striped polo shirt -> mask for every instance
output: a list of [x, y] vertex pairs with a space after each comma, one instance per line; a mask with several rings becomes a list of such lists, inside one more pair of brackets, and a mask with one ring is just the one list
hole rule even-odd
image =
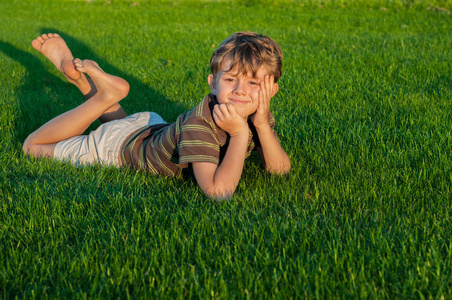
[[[213, 106], [219, 103], [214, 95], [209, 94], [193, 109], [179, 116], [173, 124], [161, 124], [146, 126], [130, 134], [122, 144], [120, 154], [122, 165], [131, 167], [133, 169], [144, 170], [154, 174], [158, 174], [166, 176], [179, 176], [184, 168], [194, 162], [209, 162], [219, 165], [224, 156], [229, 142], [230, 136], [215, 124], [212, 114]], [[250, 129], [246, 157], [249, 156], [257, 141], [257, 136], [253, 137], [252, 130]], [[269, 122], [273, 129], [275, 121], [271, 113], [269, 113]], [[253, 125], [249, 122], [251, 128]]]

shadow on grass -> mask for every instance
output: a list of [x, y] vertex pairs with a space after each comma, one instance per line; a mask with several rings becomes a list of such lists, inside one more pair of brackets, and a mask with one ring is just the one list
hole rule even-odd
[[[27, 70], [20, 87], [17, 91], [19, 105], [21, 111], [17, 119], [15, 137], [21, 144], [28, 135], [50, 119], [73, 108], [85, 99], [74, 86], [63, 79], [63, 76], [56, 76], [48, 71], [49, 66], [44, 64], [38, 58], [41, 54], [34, 50], [33, 54], [19, 49], [4, 41], [0, 41], [0, 51], [7, 55], [24, 66]], [[183, 113], [187, 109], [171, 101], [154, 89], [146, 85], [136, 77], [120, 70], [94, 53], [86, 44], [68, 34], [52, 28], [42, 28], [41, 33], [58, 33], [66, 42], [75, 57], [86, 58], [96, 61], [106, 72], [123, 78], [129, 82], [131, 90], [127, 98], [120, 102], [128, 114], [132, 114], [138, 111], [129, 111], [127, 101], [129, 99], [143, 104], [133, 106], [146, 110], [148, 101], [152, 101], [152, 107], [157, 107], [162, 110]], [[88, 130], [96, 129], [92, 125]], [[142, 95], [147, 95], [144, 99]]]
[[[61, 85], [68, 86], [68, 83], [64, 83], [57, 77], [47, 71], [44, 66], [38, 58], [25, 51], [21, 50], [6, 42], [0, 41], [0, 51], [7, 55], [24, 66], [27, 70], [24, 75], [21, 81], [21, 86], [17, 89], [16, 93], [20, 111], [17, 115], [15, 125], [15, 130], [13, 133], [18, 140], [22, 143], [26, 136], [32, 131], [31, 128], [36, 129], [36, 124], [42, 125], [47, 119], [42, 116], [42, 112], [49, 109], [48, 105], [40, 100], [45, 95], [44, 91], [48, 89], [49, 85], [56, 82], [61, 82], [60, 89]], [[50, 111], [47, 115], [54, 112]]]

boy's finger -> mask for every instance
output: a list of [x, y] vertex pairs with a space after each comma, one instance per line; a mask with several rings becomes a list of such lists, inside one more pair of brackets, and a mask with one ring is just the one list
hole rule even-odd
[[261, 88], [263, 101], [268, 102], [269, 102], [269, 100], [271, 93], [269, 90], [269, 85], [266, 77], [263, 84]]
[[275, 82], [274, 81], [274, 75], [270, 75], [269, 82], [269, 89], [270, 95], [273, 94], [274, 86]]
[[228, 110], [229, 105], [232, 105], [228, 103], [226, 104], [222, 104], [221, 103], [220, 108], [222, 112], [225, 116], [229, 114], [229, 108]]
[[217, 117], [218, 118], [222, 117], [223, 115], [221, 108], [221, 105], [218, 105], [218, 104], [214, 106], [214, 108], [213, 112]]
[[259, 102], [258, 109], [261, 108], [262, 108], [262, 107], [265, 103], [265, 99], [264, 94], [265, 92], [262, 88], [259, 92]]
[[[223, 120], [229, 118], [230, 118], [231, 114], [229, 107], [233, 105], [229, 103], [226, 104], [220, 104], [216, 105], [217, 111], [217, 115]], [[215, 110], [215, 107], [214, 108]]]
[[262, 94], [262, 98], [266, 98], [265, 97], [267, 93], [267, 89], [266, 78], [264, 78], [264, 79], [261, 83], [261, 89], [260, 91], [262, 92], [261, 96]]
[[273, 91], [274, 85], [274, 77], [273, 75], [269, 75], [267, 76], [266, 77], [267, 91], [269, 95], [271, 95]]
[[228, 113], [232, 115], [235, 115], [236, 111], [234, 106], [232, 104], [228, 103], [227, 102], [226, 106], [228, 110]]

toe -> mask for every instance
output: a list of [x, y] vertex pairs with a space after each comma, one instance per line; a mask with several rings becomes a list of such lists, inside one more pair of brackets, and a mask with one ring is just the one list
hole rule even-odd
[[41, 36], [36, 39], [36, 40], [40, 42], [41, 44], [45, 41], [44, 40]]
[[48, 39], [48, 35], [46, 34], [44, 34], [41, 36], [43, 40], [44, 40]]
[[76, 69], [79, 71], [82, 69], [83, 69], [83, 61], [79, 60], [81, 59], [76, 58], [73, 62]]
[[31, 42], [31, 43], [34, 49], [39, 50], [42, 44], [38, 39], [36, 39]]

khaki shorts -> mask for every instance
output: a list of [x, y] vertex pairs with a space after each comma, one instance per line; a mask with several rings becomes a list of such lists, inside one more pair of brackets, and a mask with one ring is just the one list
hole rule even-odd
[[125, 118], [108, 122], [103, 124], [87, 135], [77, 136], [71, 138], [57, 143], [54, 150], [54, 159], [69, 162], [74, 165], [95, 164], [102, 164], [114, 166], [120, 166], [119, 157], [120, 148], [124, 140], [134, 131], [145, 126], [157, 124], [166, 123], [158, 114], [151, 112], [141, 112], [129, 116]]

